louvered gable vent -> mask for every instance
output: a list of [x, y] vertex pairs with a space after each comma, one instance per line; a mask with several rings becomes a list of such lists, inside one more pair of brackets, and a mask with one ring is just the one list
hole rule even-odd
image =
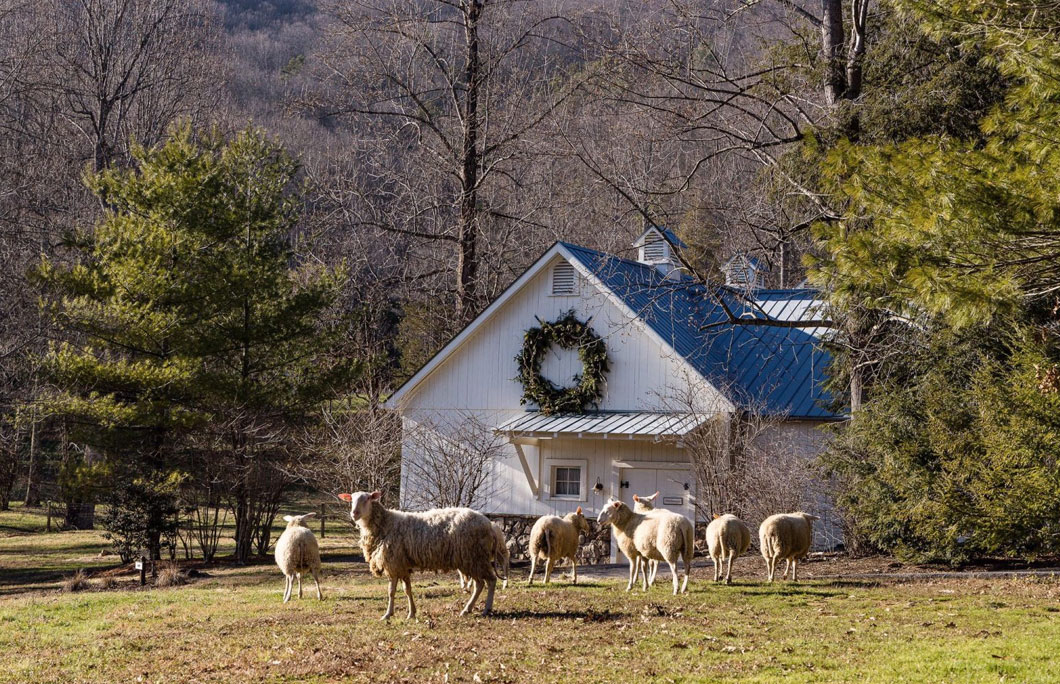
[[643, 254], [642, 261], [649, 263], [663, 262], [669, 260], [668, 248], [664, 239], [657, 235], [653, 238], [649, 237], [643, 247]]
[[563, 262], [554, 266], [552, 273], [552, 295], [572, 295], [576, 294], [576, 272], [573, 266], [567, 262]]

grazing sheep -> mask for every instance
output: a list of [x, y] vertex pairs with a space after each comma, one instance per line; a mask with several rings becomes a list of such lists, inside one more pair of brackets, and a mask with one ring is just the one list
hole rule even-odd
[[747, 525], [737, 517], [731, 514], [726, 514], [721, 516], [715, 516], [706, 529], [706, 539], [709, 553], [714, 563], [714, 581], [718, 582], [720, 578], [720, 568], [722, 560], [727, 560], [727, 567], [725, 575], [725, 584], [731, 584], [732, 560], [746, 552], [750, 545], [751, 533]]
[[[644, 497], [633, 494], [634, 506], [634, 512], [644, 514], [650, 513], [651, 511], [655, 510], [654, 503], [661, 492], [657, 491], [649, 497]], [[642, 566], [638, 571], [649, 572], [647, 580], [649, 586], [653, 585], [657, 574], [659, 561], [642, 559]], [[646, 563], [648, 567], [644, 568], [643, 563]], [[635, 572], [634, 581], [636, 581], [636, 574]]]
[[416, 613], [411, 587], [412, 570], [430, 570], [444, 572], [459, 571], [475, 582], [474, 591], [460, 615], [470, 613], [485, 586], [487, 593], [483, 614], [491, 613], [496, 583], [493, 561], [496, 551], [496, 539], [493, 526], [484, 515], [468, 508], [436, 509], [420, 513], [412, 513], [386, 509], [380, 502], [382, 494], [377, 491], [370, 493], [340, 494], [338, 498], [351, 503], [351, 517], [360, 529], [362, 551], [374, 576], [386, 575], [389, 579], [388, 604], [382, 620], [389, 619], [393, 613], [397, 582], [402, 581], [408, 602], [408, 619], [414, 618]]
[[275, 561], [285, 576], [285, 588], [283, 602], [289, 602], [295, 577], [298, 581], [298, 597], [302, 599], [302, 575], [307, 572], [311, 572], [315, 580], [318, 599], [323, 599], [319, 583], [319, 576], [321, 565], [318, 543], [313, 532], [304, 525], [305, 520], [315, 515], [314, 512], [299, 516], [283, 516], [288, 526], [277, 541], [275, 548]]
[[532, 584], [538, 560], [545, 560], [545, 584], [549, 584], [552, 571], [556, 562], [566, 558], [570, 559], [572, 566], [572, 582], [577, 583], [576, 556], [578, 550], [580, 533], [588, 534], [591, 530], [580, 506], [574, 512], [561, 517], [551, 515], [538, 518], [531, 530], [529, 540], [529, 554], [531, 558], [531, 566], [528, 585]]
[[[615, 538], [631, 563], [629, 590], [635, 580], [636, 565], [639, 559], [662, 560], [668, 562], [673, 578], [673, 593], [686, 592], [694, 548], [694, 529], [692, 523], [685, 516], [665, 510], [658, 510], [650, 514], [637, 514], [623, 502], [611, 499], [601, 512], [599, 518], [600, 523], [611, 523]], [[678, 563], [683, 557], [685, 566], [683, 585], [679, 585]], [[646, 576], [643, 589], [648, 589]]]
[[[507, 545], [507, 541], [503, 529], [500, 524], [496, 522], [492, 522], [495, 539], [495, 554], [493, 559], [495, 572], [500, 575], [499, 570], [503, 570], [503, 577], [502, 588], [507, 589], [508, 585], [510, 570], [510, 552]], [[473, 583], [470, 578], [466, 577], [462, 572], [458, 571], [461, 590], [470, 591], [472, 587]]]
[[761, 552], [766, 562], [768, 579], [771, 583], [774, 579], [777, 560], [783, 559], [787, 562], [782, 578], [786, 578], [790, 567], [792, 574], [792, 581], [797, 581], [797, 562], [808, 552], [813, 539], [812, 522], [820, 518], [803, 512], [797, 512], [790, 514], [778, 514], [768, 517], [760, 526], [759, 533]]

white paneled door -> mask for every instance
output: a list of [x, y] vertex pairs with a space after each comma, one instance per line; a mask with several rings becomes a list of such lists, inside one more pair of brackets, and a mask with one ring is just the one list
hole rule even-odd
[[661, 492], [655, 502], [656, 508], [664, 508], [687, 516], [693, 520], [691, 496], [693, 492], [693, 483], [691, 471], [687, 470], [643, 468], [627, 468], [621, 470], [621, 478], [623, 483], [622, 500], [632, 507], [634, 503], [632, 498], [634, 494], [641, 496], [650, 496], [657, 491]]

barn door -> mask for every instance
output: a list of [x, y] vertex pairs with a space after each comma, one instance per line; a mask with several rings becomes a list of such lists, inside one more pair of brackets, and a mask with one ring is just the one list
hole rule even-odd
[[[656, 508], [664, 508], [692, 518], [691, 498], [692, 490], [691, 472], [686, 470], [635, 468], [622, 469], [623, 492], [622, 500], [632, 507], [634, 503], [632, 498], [634, 494], [648, 497], [656, 491], [661, 492], [655, 503]], [[687, 482], [690, 489], [684, 489]]]

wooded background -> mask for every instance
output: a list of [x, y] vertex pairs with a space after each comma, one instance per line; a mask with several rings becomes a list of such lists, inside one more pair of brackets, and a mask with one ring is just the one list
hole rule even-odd
[[[687, 243], [686, 266], [702, 281], [718, 286], [719, 265], [740, 251], [767, 263], [769, 287], [794, 287], [809, 279], [830, 301], [833, 396], [856, 415], [820, 465], [837, 483], [853, 542], [951, 559], [992, 552], [1034, 553], [1053, 550], [1060, 478], [1054, 404], [1057, 385], [1057, 123], [1060, 8], [1054, 3], [791, 0], [422, 0], [418, 2], [203, 0], [0, 0], [0, 502], [63, 500], [70, 524], [123, 481], [144, 480], [111, 506], [163, 518], [202, 517], [231, 502], [242, 556], [268, 548], [267, 524], [292, 486], [371, 486], [394, 479], [392, 419], [380, 411], [382, 400], [558, 238], [628, 256], [632, 240], [648, 225], [668, 226]], [[300, 420], [276, 423], [280, 405], [251, 405], [248, 384], [275, 382], [244, 367], [243, 386], [160, 400], [141, 383], [112, 386], [115, 363], [219, 362], [226, 350], [154, 351], [102, 334], [99, 327], [124, 306], [118, 271], [156, 268], [170, 252], [114, 251], [101, 234], [133, 244], [166, 222], [151, 213], [209, 198], [190, 189], [228, 172], [230, 192], [242, 193], [266, 172], [275, 192], [242, 207], [270, 257], [225, 232], [235, 254], [289, 284], [271, 290], [277, 303], [319, 285], [319, 298], [274, 321], [313, 320], [327, 344], [293, 353], [283, 363], [311, 358], [337, 373], [312, 405], [291, 399], [282, 408]], [[154, 402], [153, 425], [175, 440], [146, 460], [140, 424], [84, 409], [102, 397], [122, 409]], [[139, 281], [137, 325], [157, 324], [159, 293]], [[172, 402], [192, 402], [202, 421], [173, 433]], [[171, 527], [132, 516], [126, 528], [147, 528], [154, 553]], [[218, 449], [233, 458], [217, 472], [192, 466]], [[244, 325], [244, 349], [278, 339]], [[193, 277], [171, 262], [176, 279], [153, 286], [184, 287]], [[165, 174], [185, 192], [159, 201]], [[372, 472], [379, 482], [355, 482], [350, 473]], [[156, 233], [179, 244], [196, 233]]]

